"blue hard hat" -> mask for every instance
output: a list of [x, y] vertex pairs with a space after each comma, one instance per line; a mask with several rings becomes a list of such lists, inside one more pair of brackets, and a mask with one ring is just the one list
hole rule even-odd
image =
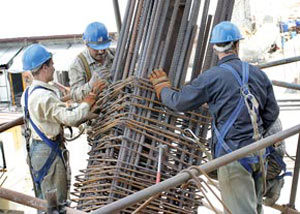
[[238, 28], [232, 23], [228, 21], [223, 21], [215, 26], [212, 31], [212, 34], [210, 43], [213, 44], [229, 42], [236, 41], [243, 39], [241, 34]]
[[87, 26], [83, 35], [83, 39], [87, 45], [93, 49], [98, 50], [102, 50], [108, 48], [111, 44], [111, 40], [109, 37], [108, 32], [104, 24], [103, 24], [99, 22], [93, 22]]
[[40, 66], [52, 57], [52, 54], [46, 50], [46, 49], [43, 45], [37, 44], [33, 44], [26, 48], [26, 49], [24, 52], [22, 60], [23, 64], [23, 69], [26, 70], [33, 70], [39, 67]]

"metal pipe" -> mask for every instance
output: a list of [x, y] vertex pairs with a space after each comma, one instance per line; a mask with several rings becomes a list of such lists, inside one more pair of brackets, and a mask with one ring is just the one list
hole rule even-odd
[[300, 107], [300, 104], [279, 104], [279, 107]]
[[66, 35], [55, 35], [43, 36], [25, 37], [10, 38], [6, 38], [0, 39], [0, 44], [4, 43], [28, 43], [35, 42], [43, 40], [58, 40], [63, 39], [61, 40], [70, 39], [80, 39], [82, 38], [82, 34], [68, 34]]
[[277, 102], [300, 102], [300, 99], [278, 99]]
[[279, 87], [287, 88], [296, 90], [300, 90], [300, 85], [298, 84], [284, 82], [282, 81], [272, 80], [272, 84]]
[[23, 116], [20, 117], [10, 122], [8, 122], [0, 126], [0, 133], [1, 133], [13, 127], [24, 124]]
[[295, 56], [297, 57], [293, 57], [279, 60], [270, 62], [257, 65], [257, 67], [259, 67], [261, 69], [272, 67], [280, 65], [282, 65], [294, 62], [300, 61], [300, 56]]
[[[25, 194], [14, 191], [4, 188], [0, 187], [0, 198], [1, 198], [21, 204], [40, 210], [45, 211], [47, 211], [47, 202], [48, 201], [37, 198], [32, 197]], [[76, 210], [66, 207], [67, 214], [86, 214], [86, 212]]]
[[118, 33], [120, 33], [121, 29], [121, 25], [122, 25], [120, 13], [118, 0], [113, 0], [114, 11], [115, 13], [115, 18], [117, 26]]
[[[253, 153], [257, 151], [272, 145], [300, 132], [300, 124], [293, 127], [270, 136], [254, 143], [243, 148], [237, 150], [199, 166], [198, 165], [199, 170], [194, 169], [190, 170], [198, 176], [200, 174], [199, 171], [202, 171], [208, 173], [220, 167]], [[90, 213], [93, 214], [108, 214], [116, 212], [148, 198], [152, 196], [168, 189], [172, 187], [177, 186], [184, 183], [190, 179], [190, 175], [186, 172], [182, 172], [171, 178], [142, 190], [110, 204], [103, 207]]]
[[291, 208], [295, 209], [295, 204], [297, 191], [298, 183], [299, 174], [300, 166], [300, 135], [299, 133], [298, 142], [296, 155], [296, 159], [294, 169], [293, 175], [292, 186], [290, 197], [290, 201], [288, 206]]

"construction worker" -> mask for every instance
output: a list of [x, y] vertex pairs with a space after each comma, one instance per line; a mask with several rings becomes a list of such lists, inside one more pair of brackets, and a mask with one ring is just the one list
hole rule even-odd
[[82, 102], [78, 107], [71, 110], [66, 107], [65, 103], [61, 102], [56, 93], [56, 88], [48, 84], [53, 78], [53, 74], [55, 70], [52, 55], [45, 47], [39, 44], [33, 44], [26, 49], [23, 55], [23, 70], [32, 72], [33, 80], [31, 86], [26, 89], [21, 98], [21, 103], [24, 108], [24, 119], [26, 126], [25, 135], [27, 141], [28, 157], [28, 162], [34, 183], [35, 193], [38, 198], [45, 199], [45, 193], [50, 190], [56, 189], [59, 203], [65, 203], [68, 197], [69, 179], [67, 176], [68, 166], [68, 152], [64, 145], [62, 131], [62, 125], [74, 126], [79, 121], [84, 119], [88, 114], [91, 107], [95, 102], [95, 94], [90, 93], [84, 97]]
[[[210, 113], [212, 117], [213, 136], [211, 148], [213, 153], [214, 158], [220, 157], [233, 151], [248, 145], [260, 139], [262, 134], [274, 123], [278, 116], [279, 112], [279, 108], [275, 99], [273, 89], [270, 81], [265, 73], [259, 69], [239, 59], [238, 55], [239, 49], [239, 42], [242, 38], [239, 29], [230, 22], [226, 21], [218, 24], [213, 28], [212, 35], [210, 43], [213, 44], [213, 48], [218, 57], [219, 61], [216, 66], [206, 71], [188, 84], [183, 86], [180, 91], [171, 89], [171, 84], [166, 74], [162, 69], [154, 70], [150, 75], [150, 80], [154, 86], [157, 96], [162, 102], [166, 106], [177, 111], [186, 111], [196, 109], [206, 103], [208, 104]], [[218, 177], [222, 198], [226, 205], [233, 214], [239, 214], [243, 213], [252, 214], [262, 213], [263, 176], [265, 177], [263, 160], [265, 156], [264, 151], [259, 152], [223, 166], [218, 169]]]
[[86, 49], [77, 56], [71, 65], [69, 71], [70, 86], [71, 92], [71, 96], [72, 100], [77, 101], [81, 101], [84, 96], [90, 92], [91, 92], [93, 85], [101, 84], [109, 82], [111, 79], [111, 75], [110, 71], [114, 57], [114, 50], [109, 48], [111, 44], [111, 40], [108, 34], [108, 32], [104, 24], [97, 22], [93, 22], [88, 25], [85, 30], [83, 34], [83, 40], [86, 45]]

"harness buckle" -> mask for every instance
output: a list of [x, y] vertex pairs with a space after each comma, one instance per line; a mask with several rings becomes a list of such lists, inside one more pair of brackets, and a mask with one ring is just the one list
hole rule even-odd
[[240, 92], [244, 98], [245, 97], [248, 96], [250, 94], [251, 94], [249, 89], [248, 84], [243, 84], [240, 88]]

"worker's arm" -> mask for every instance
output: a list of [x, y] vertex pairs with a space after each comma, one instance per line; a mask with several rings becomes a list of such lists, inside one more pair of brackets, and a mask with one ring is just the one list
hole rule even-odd
[[60, 98], [60, 99], [62, 102], [66, 102], [70, 100], [71, 100], [71, 95], [69, 94], [67, 95], [66, 95]]
[[185, 111], [192, 110], [198, 108], [205, 103], [209, 101], [209, 96], [207, 90], [209, 86], [210, 82], [208, 75], [207, 76], [205, 72], [204, 74], [200, 75], [189, 84], [183, 86], [180, 91], [176, 91], [169, 88], [163, 88], [161, 92], [161, 99], [163, 104], [174, 110], [179, 111]]
[[260, 115], [262, 119], [263, 123], [263, 126], [265, 130], [268, 130], [278, 117], [279, 113], [279, 107], [276, 100], [271, 82], [265, 74], [267, 89], [266, 92], [266, 102], [264, 106], [260, 109]]
[[[67, 109], [65, 103], [61, 102], [57, 96], [52, 92], [43, 90], [44, 91], [40, 90], [39, 93], [43, 92], [45, 96], [43, 96], [42, 100], [40, 97], [39, 102], [35, 103], [35, 107], [32, 103], [31, 105], [34, 109], [31, 111], [31, 115], [35, 118], [39, 118], [42, 121], [46, 121], [50, 123], [58, 123], [70, 126], [75, 126], [79, 120], [85, 119], [84, 118], [88, 115], [90, 108], [89, 104], [85, 102], [82, 103], [77, 107], [71, 110]], [[38, 93], [35, 92], [34, 95], [38, 97]]]
[[80, 67], [79, 62], [75, 63], [70, 67], [69, 72], [70, 86], [71, 92], [70, 90], [71, 97], [73, 101], [80, 102], [92, 89], [92, 88], [88, 81], [87, 83], [85, 71], [83, 65], [82, 68]]

